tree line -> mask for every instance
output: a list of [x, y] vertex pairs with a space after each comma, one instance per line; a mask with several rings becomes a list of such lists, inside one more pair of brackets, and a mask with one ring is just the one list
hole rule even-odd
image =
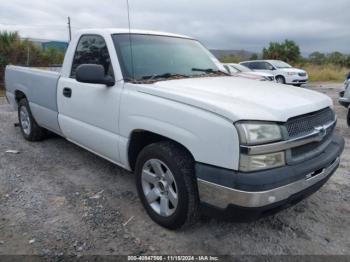
[[11, 64], [21, 65], [28, 66], [35, 66], [42, 67], [49, 66], [55, 64], [61, 64], [63, 60], [64, 56], [63, 52], [59, 50], [54, 48], [50, 48], [44, 49], [28, 40], [22, 40], [17, 32], [0, 31], [0, 86], [4, 79], [4, 72], [6, 65]]
[[[261, 55], [254, 54], [250, 57], [245, 59], [253, 60], [260, 59], [275, 59], [282, 60], [288, 63], [293, 64], [303, 64], [307, 63], [315, 65], [334, 65], [336, 66], [350, 68], [350, 54], [344, 54], [337, 51], [329, 53], [324, 53], [316, 51], [312, 53], [307, 57], [302, 57], [299, 45], [295, 42], [291, 40], [286, 40], [283, 42], [273, 42], [269, 43], [268, 47], [263, 48]], [[244, 58], [237, 56], [230, 56], [228, 57], [223, 57], [221, 62], [241, 62]]]
[[268, 47], [263, 49], [262, 54], [263, 59], [278, 59], [283, 60], [289, 63], [304, 63], [306, 62], [317, 65], [321, 65], [330, 64], [350, 68], [350, 55], [341, 53], [337, 51], [329, 53], [324, 53], [316, 51], [312, 53], [306, 58], [302, 57], [300, 52], [300, 48], [294, 41], [290, 40], [286, 40], [281, 43], [275, 42], [271, 42]]

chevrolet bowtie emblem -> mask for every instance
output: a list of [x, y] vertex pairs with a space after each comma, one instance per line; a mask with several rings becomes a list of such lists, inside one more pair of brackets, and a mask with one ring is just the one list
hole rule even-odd
[[327, 134], [327, 130], [325, 126], [317, 126], [319, 127], [315, 127], [314, 130], [317, 131], [318, 131], [318, 139], [319, 141], [323, 140], [323, 139]]

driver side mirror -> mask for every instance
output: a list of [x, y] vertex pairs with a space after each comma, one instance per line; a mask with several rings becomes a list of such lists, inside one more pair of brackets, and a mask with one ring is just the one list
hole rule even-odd
[[82, 64], [77, 67], [76, 74], [76, 79], [78, 82], [96, 84], [104, 84], [109, 87], [114, 85], [115, 83], [114, 79], [110, 76], [105, 75], [105, 71], [103, 66], [102, 65], [94, 64]]

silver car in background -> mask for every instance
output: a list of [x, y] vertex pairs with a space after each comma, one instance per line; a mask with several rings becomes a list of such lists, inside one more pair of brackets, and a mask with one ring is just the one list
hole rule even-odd
[[339, 94], [339, 100], [338, 98], [339, 103], [345, 107], [349, 107], [350, 105], [350, 79], [347, 79], [344, 83], [344, 90], [342, 90]]
[[234, 63], [225, 63], [223, 64], [226, 69], [232, 75], [237, 75], [243, 77], [250, 78], [254, 78], [252, 79], [258, 78], [255, 80], [268, 81], [275, 81], [274, 75], [269, 73], [263, 72], [257, 72], [243, 65], [238, 64]]

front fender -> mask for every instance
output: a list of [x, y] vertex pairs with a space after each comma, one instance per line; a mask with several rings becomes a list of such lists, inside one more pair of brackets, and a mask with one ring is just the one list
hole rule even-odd
[[239, 162], [239, 141], [238, 134], [232, 122], [214, 113], [174, 101], [166, 99], [135, 92], [128, 92], [127, 97], [124, 96], [121, 102], [120, 119], [120, 134], [125, 138], [121, 145], [122, 160], [127, 163], [128, 142], [134, 130], [143, 130], [158, 134], [173, 140], [179, 143], [189, 150], [194, 157], [195, 161], [225, 168], [237, 170]]

